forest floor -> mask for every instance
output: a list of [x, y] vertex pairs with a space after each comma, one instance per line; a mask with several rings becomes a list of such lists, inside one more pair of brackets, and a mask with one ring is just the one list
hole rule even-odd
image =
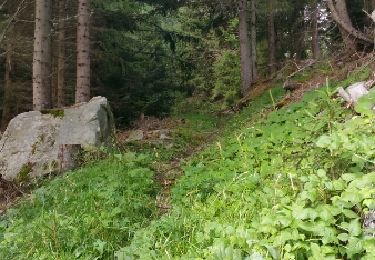
[[[160, 119], [151, 117], [147, 117], [134, 122], [132, 129], [125, 131], [121, 131], [117, 133], [117, 145], [125, 150], [131, 147], [132, 151], [141, 152], [153, 150], [156, 158], [150, 167], [155, 173], [155, 179], [160, 187], [159, 193], [156, 197], [156, 204], [161, 214], [167, 213], [172, 207], [170, 199], [171, 197], [171, 190], [176, 182], [183, 174], [182, 165], [193, 155], [204, 149], [208, 144], [213, 142], [218, 136], [224, 126], [225, 117], [217, 117], [213, 114], [207, 113], [202, 114], [196, 113], [191, 113], [175, 118], [170, 118]], [[138, 140], [129, 140], [133, 136], [138, 136]]]
[[13, 183], [0, 179], [0, 215], [15, 202], [18, 198], [22, 196], [23, 192], [21, 188]]
[[148, 118], [137, 121], [132, 130], [118, 133], [119, 151], [109, 153], [101, 161], [97, 155], [87, 155], [87, 163], [83, 168], [44, 182], [0, 217], [0, 259], [113, 259], [202, 259], [375, 259], [375, 239], [362, 230], [367, 226], [366, 217], [375, 207], [375, 176], [374, 172], [375, 119], [349, 110], [335, 94], [336, 88], [369, 78], [371, 73], [367, 67], [355, 71], [349, 68], [342, 77], [324, 67], [302, 72], [298, 80], [305, 83], [300, 89], [286, 94], [280, 83], [260, 84], [257, 97], [247, 100], [239, 113], [207, 109], [207, 104], [188, 106], [194, 111], [177, 113], [178, 117], [161, 120]]

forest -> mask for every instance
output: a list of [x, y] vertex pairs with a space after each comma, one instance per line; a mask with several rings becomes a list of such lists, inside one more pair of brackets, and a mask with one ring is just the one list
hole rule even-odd
[[375, 0], [57, 0], [0, 0], [0, 260], [17, 259], [117, 259], [246, 259], [250, 260], [283, 259], [375, 259]]

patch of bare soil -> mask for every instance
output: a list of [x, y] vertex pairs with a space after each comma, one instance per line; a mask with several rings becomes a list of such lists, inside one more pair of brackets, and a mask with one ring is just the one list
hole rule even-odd
[[183, 123], [183, 120], [179, 119], [169, 118], [165, 118], [161, 119], [154, 117], [142, 117], [133, 123], [133, 128], [136, 129], [146, 131], [158, 130], [163, 129], [170, 129], [174, 128]]
[[23, 190], [17, 184], [0, 179], [0, 215], [4, 213], [14, 202], [24, 194]]
[[[116, 134], [117, 147], [127, 148], [128, 143], [137, 143], [141, 144], [145, 143], [154, 144], [158, 144], [163, 143], [166, 147], [170, 144], [173, 144], [172, 132], [184, 122], [183, 120], [168, 118], [161, 119], [153, 117], [141, 117], [140, 119], [133, 123], [132, 128], [124, 131], [118, 131]], [[155, 173], [155, 179], [161, 188], [159, 193], [156, 198], [156, 204], [161, 214], [167, 213], [171, 208], [170, 198], [171, 196], [171, 189], [178, 178], [182, 175], [181, 164], [182, 158], [175, 158], [170, 161], [157, 161], [153, 163], [152, 167]]]
[[[156, 204], [161, 214], [168, 213], [172, 207], [171, 204], [171, 190], [179, 178], [183, 176], [182, 163], [188, 160], [192, 155], [201, 151], [204, 149], [205, 145], [203, 143], [200, 145], [195, 147], [190, 145], [187, 147], [185, 152], [183, 156], [179, 158], [175, 158], [174, 160], [165, 162], [158, 162], [154, 163], [152, 167], [155, 172], [155, 178], [161, 187], [161, 190], [156, 198]], [[207, 138], [204, 143], [208, 143], [216, 137], [213, 135]]]
[[[134, 122], [132, 128], [124, 131], [118, 131], [116, 134], [116, 140], [117, 144], [121, 147], [130, 141], [142, 141], [147, 140], [151, 142], [157, 141], [161, 139], [170, 139], [169, 134], [177, 127], [184, 123], [184, 120], [180, 119], [167, 118], [161, 119], [153, 117], [143, 117], [138, 120]], [[136, 136], [134, 139], [134, 134]]]
[[171, 200], [170, 202], [171, 194], [171, 190], [178, 178], [182, 176], [183, 172], [181, 168], [181, 163], [182, 159], [177, 158], [169, 162], [160, 162], [153, 164], [153, 168], [155, 172], [155, 178], [161, 187], [161, 191], [156, 198], [156, 204], [161, 214], [167, 213], [171, 208]]
[[[199, 145], [187, 144], [183, 151], [170, 161], [155, 161], [151, 166], [155, 173], [155, 179], [160, 186], [159, 194], [156, 197], [156, 205], [162, 215], [170, 211], [171, 207], [171, 190], [176, 182], [183, 174], [181, 167], [184, 161], [188, 160], [190, 156], [204, 149], [204, 144], [215, 138], [217, 136], [212, 133], [202, 133], [202, 141]], [[129, 143], [137, 143], [142, 144], [146, 143], [151, 144], [158, 144], [163, 143], [167, 147], [174, 142], [172, 133], [177, 128], [185, 123], [183, 119], [178, 119], [168, 118], [160, 119], [152, 117], [144, 117], [134, 123], [132, 129], [117, 132], [116, 134], [117, 146], [126, 148]]]
[[311, 78], [311, 79], [306, 82], [301, 84], [301, 87], [298, 88], [292, 91], [288, 91], [284, 98], [281, 100], [276, 104], [276, 108], [279, 109], [292, 103], [302, 100], [303, 97], [305, 93], [312, 90], [317, 89], [325, 85], [326, 83], [326, 77], [329, 77], [329, 75], [323, 75], [316, 73], [314, 73]]

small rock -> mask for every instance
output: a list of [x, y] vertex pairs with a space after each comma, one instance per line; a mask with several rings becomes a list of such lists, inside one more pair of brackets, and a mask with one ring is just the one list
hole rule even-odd
[[375, 210], [370, 210], [365, 216], [363, 226], [367, 235], [375, 237]]
[[169, 136], [167, 135], [171, 132], [167, 130], [161, 130], [160, 133], [160, 137], [158, 137], [162, 140], [170, 140], [173, 139]]
[[144, 132], [141, 130], [134, 130], [136, 131], [132, 131], [129, 136], [126, 140], [126, 142], [129, 142], [140, 141], [144, 139]]
[[284, 82], [283, 87], [286, 90], [293, 91], [298, 89], [304, 86], [303, 85], [302, 83], [289, 80], [288, 80]]
[[174, 145], [173, 143], [169, 143], [165, 145], [165, 148], [167, 149], [171, 149], [175, 146]]
[[358, 82], [353, 84], [346, 89], [346, 91], [349, 95], [354, 103], [355, 103], [362, 97], [368, 94], [368, 91], [366, 87], [366, 82]]

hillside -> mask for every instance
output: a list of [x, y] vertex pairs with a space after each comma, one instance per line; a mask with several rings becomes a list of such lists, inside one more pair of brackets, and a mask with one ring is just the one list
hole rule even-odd
[[276, 105], [286, 95], [281, 87], [275, 87], [253, 100], [240, 113], [219, 117], [203, 105], [193, 113], [187, 113], [173, 122], [180, 122], [172, 131], [170, 143], [134, 142], [119, 152], [88, 153], [85, 158], [88, 164], [82, 169], [48, 180], [10, 209], [0, 218], [0, 259], [112, 259], [113, 255], [118, 259], [375, 259], [375, 241], [371, 230], [364, 231], [367, 213], [375, 208], [374, 187], [375, 183], [374, 162], [375, 130], [373, 117], [357, 114], [346, 108], [335, 94], [336, 87], [366, 79], [370, 75], [365, 69], [340, 82], [327, 80], [326, 86], [305, 93], [302, 99], [278, 109]]

